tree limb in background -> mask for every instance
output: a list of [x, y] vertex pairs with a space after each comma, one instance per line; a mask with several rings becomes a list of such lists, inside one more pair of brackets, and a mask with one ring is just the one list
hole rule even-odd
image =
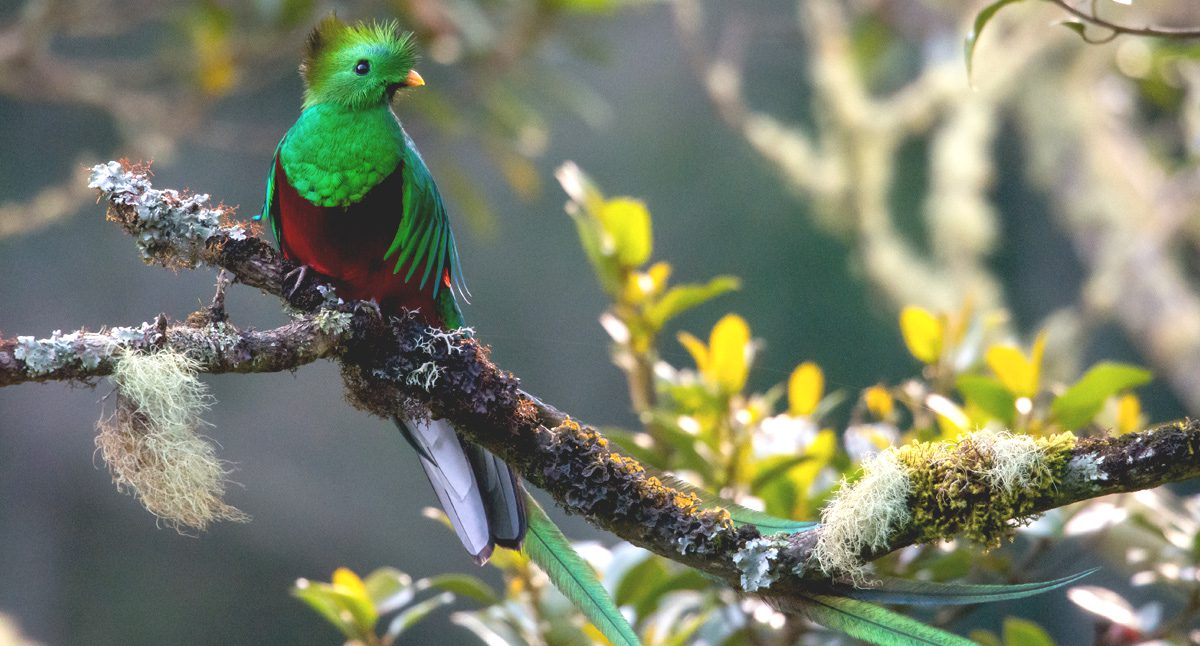
[[[853, 576], [856, 565], [906, 545], [963, 533], [988, 543], [1002, 539], [1012, 522], [1052, 508], [1106, 494], [1143, 489], [1200, 475], [1200, 423], [1173, 424], [1116, 438], [1080, 439], [1067, 435], [1038, 440], [1004, 434], [974, 434], [954, 443], [909, 446], [879, 455], [856, 486], [846, 486], [826, 511], [826, 524], [811, 530], [763, 537], [752, 525], [737, 526], [726, 509], [702, 504], [697, 494], [669, 486], [596, 432], [520, 389], [518, 378], [491, 363], [486, 348], [468, 335], [429, 328], [410, 317], [383, 321], [369, 304], [340, 302], [325, 285], [303, 285], [290, 304], [301, 312], [293, 323], [265, 332], [238, 330], [226, 322], [220, 299], [182, 324], [169, 324], [164, 317], [138, 327], [0, 340], [0, 386], [53, 380], [89, 383], [112, 372], [125, 353], [174, 350], [189, 356], [196, 372], [266, 372], [294, 369], [322, 357], [340, 359], [351, 403], [384, 417], [425, 410], [447, 419], [518, 469], [529, 481], [550, 493], [564, 508], [630, 542], [713, 575], [738, 589], [783, 597], [834, 577]], [[272, 247], [229, 218], [227, 209], [207, 206], [207, 197], [153, 189], [143, 171], [113, 162], [95, 167], [91, 182], [108, 202], [109, 216], [134, 236], [147, 262], [175, 267], [219, 266], [238, 281], [279, 297], [286, 267]], [[841, 531], [835, 511], [855, 510], [856, 499], [875, 503], [873, 535]], [[821, 559], [832, 551], [853, 552], [850, 559]], [[890, 497], [900, 505], [882, 509], [877, 503]], [[950, 487], [961, 505], [945, 505]]]
[[[1017, 20], [987, 33], [988, 48], [1004, 55], [988, 57], [986, 74], [976, 74], [976, 89], [968, 88], [963, 58], [926, 56], [914, 77], [889, 94], [875, 96], [864, 68], [852, 56], [858, 14], [851, 8], [824, 0], [798, 3], [798, 24], [817, 125], [809, 130], [748, 104], [741, 82], [741, 66], [736, 57], [703, 42], [704, 12], [699, 2], [679, 0], [674, 4], [677, 29], [712, 102], [725, 121], [801, 195], [812, 200], [820, 226], [852, 242], [869, 281], [898, 308], [916, 303], [948, 310], [969, 299], [983, 310], [1006, 309], [1003, 291], [987, 265], [1000, 224], [990, 204], [994, 134], [1004, 110], [1018, 109], [1030, 182], [1043, 185], [1055, 200], [1055, 213], [1087, 271], [1078, 308], [1062, 309], [1053, 321], [1057, 334], [1078, 335], [1083, 328], [1116, 321], [1192, 412], [1200, 411], [1200, 316], [1200, 295], [1187, 283], [1188, 268], [1170, 248], [1179, 234], [1195, 237], [1194, 172], [1146, 134], [1144, 115], [1135, 113], [1139, 78], [1116, 75], [1110, 54], [1071, 40], [1047, 38], [1039, 16], [1067, 11], [1083, 22], [1072, 24], [1084, 36], [1083, 23], [1121, 34], [1170, 39], [1196, 39], [1200, 30], [1127, 26], [1097, 16], [1095, 1], [1088, 12], [1068, 0], [1022, 4], [1036, 19]], [[901, 234], [900, 215], [888, 203], [898, 147], [911, 137], [930, 141], [930, 182], [921, 220], [930, 248], [922, 252]], [[1186, 96], [1194, 96], [1200, 78], [1193, 60], [1173, 73]], [[1177, 140], [1194, 141], [1195, 119], [1184, 119]], [[943, 14], [948, 28], [961, 21], [956, 11], [975, 12], [969, 4]], [[1078, 356], [1067, 356], [1060, 366], [1079, 362]]]

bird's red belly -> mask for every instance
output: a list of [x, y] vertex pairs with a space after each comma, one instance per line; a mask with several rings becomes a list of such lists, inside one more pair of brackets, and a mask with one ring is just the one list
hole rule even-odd
[[371, 190], [361, 203], [347, 207], [323, 207], [313, 204], [299, 195], [287, 179], [281, 163], [277, 162], [276, 172], [279, 215], [280, 245], [285, 257], [297, 263], [308, 266], [332, 279], [338, 296], [346, 300], [375, 300], [386, 314], [399, 314], [402, 309], [419, 310], [421, 317], [431, 324], [439, 324], [430, 284], [421, 291], [414, 282], [403, 281], [406, 268], [396, 275], [393, 262], [384, 260], [384, 256], [396, 233], [402, 216], [400, 192], [394, 196], [394, 201], [381, 194], [387, 191], [388, 180]]

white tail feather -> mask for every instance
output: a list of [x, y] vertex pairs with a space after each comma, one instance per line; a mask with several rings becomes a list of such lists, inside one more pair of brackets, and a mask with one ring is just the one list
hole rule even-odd
[[478, 560], [485, 560], [491, 555], [492, 543], [484, 503], [470, 463], [466, 457], [462, 443], [453, 427], [444, 420], [397, 419], [398, 423], [407, 426], [410, 431], [406, 436], [416, 445], [422, 465], [441, 503], [464, 546]]

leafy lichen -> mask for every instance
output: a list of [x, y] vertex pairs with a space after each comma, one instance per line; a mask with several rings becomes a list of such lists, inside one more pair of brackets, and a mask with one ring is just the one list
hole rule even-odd
[[32, 336], [18, 336], [14, 354], [15, 358], [24, 362], [28, 371], [35, 375], [42, 375], [66, 368], [81, 368], [87, 370], [95, 369], [104, 359], [108, 357], [116, 346], [116, 342], [88, 343], [83, 342], [83, 333], [79, 332], [64, 333], [60, 330], [55, 330], [49, 338], [38, 339]]
[[[167, 266], [195, 268], [207, 239], [222, 231], [223, 209], [209, 206], [209, 194], [184, 194], [172, 189], [154, 190], [143, 172], [114, 161], [92, 167], [88, 187], [99, 189], [110, 202], [132, 206], [137, 220], [123, 222], [134, 236], [146, 262], [157, 261]], [[228, 232], [235, 239], [245, 239], [245, 228], [238, 225]]]
[[322, 307], [314, 317], [314, 321], [318, 329], [324, 333], [335, 336], [346, 336], [351, 330], [351, 324], [353, 320], [353, 314], [349, 312], [344, 312], [327, 307]]
[[779, 554], [781, 545], [779, 539], [771, 537], [764, 537], [746, 541], [738, 551], [731, 558], [740, 571], [740, 581], [743, 591], [752, 592], [769, 587], [778, 578], [779, 573], [770, 566]]

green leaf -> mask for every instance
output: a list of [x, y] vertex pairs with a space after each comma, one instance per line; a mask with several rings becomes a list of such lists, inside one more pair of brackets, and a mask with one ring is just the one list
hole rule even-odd
[[1082, 39], [1088, 42], [1088, 38], [1086, 34], [1086, 26], [1081, 21], [1075, 20], [1065, 20], [1057, 23], [1056, 24], [1060, 25], [1072, 31]]
[[646, 320], [654, 329], [660, 329], [667, 322], [681, 313], [697, 306], [720, 295], [740, 288], [740, 280], [731, 276], [717, 276], [705, 284], [683, 284], [672, 287], [659, 299], [646, 309]]
[[834, 591], [838, 595], [875, 603], [914, 605], [966, 605], [1018, 599], [1037, 595], [1075, 582], [1097, 571], [1100, 568], [1093, 568], [1075, 574], [1048, 581], [1016, 584], [982, 584], [937, 582], [890, 578], [884, 578], [880, 587], [868, 588], [837, 587]]
[[1005, 646], [1055, 646], [1053, 639], [1038, 625], [1030, 621], [1013, 617], [1007, 617], [1003, 623], [1003, 642]]
[[958, 377], [956, 385], [968, 403], [974, 405], [999, 421], [1011, 426], [1016, 410], [1015, 405], [1015, 399], [1011, 392], [995, 378], [982, 375], [965, 374]]
[[452, 573], [440, 575], [421, 580], [418, 584], [419, 589], [434, 588], [472, 599], [479, 602], [485, 606], [489, 606], [500, 602], [500, 598], [496, 591], [488, 584], [476, 576]]
[[658, 642], [657, 646], [686, 646], [693, 643], [707, 643], [703, 641], [693, 641], [693, 638], [699, 629], [703, 627], [710, 619], [711, 611], [706, 611], [693, 616], [685, 621], [676, 623], [671, 629], [670, 634], [665, 637], [662, 641]]
[[769, 485], [777, 479], [788, 474], [795, 467], [814, 458], [810, 455], [793, 455], [791, 456], [773, 456], [764, 460], [759, 463], [758, 471], [750, 483], [751, 491], [757, 494], [759, 490]]
[[454, 601], [455, 597], [453, 593], [446, 592], [414, 605], [398, 615], [389, 625], [386, 635], [395, 638], [437, 609]]
[[600, 631], [615, 646], [630, 646], [641, 645], [638, 637], [601, 584], [592, 568], [577, 553], [562, 533], [533, 498], [525, 495], [528, 514], [528, 530], [523, 550], [535, 564], [545, 572], [552, 582]]
[[[363, 580], [368, 596], [378, 609], [386, 605], [396, 609], [407, 603], [406, 596], [409, 601], [414, 593], [412, 589], [413, 580], [409, 575], [392, 567], [383, 567], [373, 571]], [[402, 595], [400, 604], [393, 602], [398, 595]], [[380, 612], [388, 612], [381, 609]]]
[[305, 602], [350, 640], [357, 639], [362, 637], [351, 613], [343, 607], [340, 600], [336, 598], [330, 586], [300, 578], [292, 589], [291, 594], [295, 597]]
[[976, 44], [984, 28], [997, 12], [1005, 6], [1022, 0], [996, 0], [983, 9], [976, 15], [972, 29], [965, 38], [964, 45], [968, 78], [972, 77], [973, 55]]
[[779, 533], [794, 533], [815, 528], [819, 523], [808, 521], [800, 521], [781, 518], [748, 508], [694, 486], [670, 474], [654, 474], [667, 486], [699, 497], [701, 509], [722, 508], [729, 512], [731, 518], [736, 526], [753, 525], [764, 535]]
[[[699, 591], [713, 588], [713, 581], [700, 571], [689, 567], [658, 583], [642, 597], [635, 607], [635, 612], [639, 620], [648, 617], [656, 612], [664, 598], [668, 593], [684, 590], [692, 590]], [[651, 557], [657, 559], [662, 557]]]
[[1102, 362], [1089, 369], [1082, 378], [1054, 400], [1051, 409], [1052, 417], [1066, 429], [1075, 429], [1083, 426], [1093, 419], [1103, 406], [1105, 400], [1113, 394], [1145, 384], [1153, 378], [1149, 370], [1136, 366], [1112, 362]]
[[576, 225], [581, 244], [588, 258], [603, 289], [611, 295], [619, 294], [621, 287], [618, 268], [614, 259], [603, 252], [602, 245], [602, 237], [604, 233], [599, 222], [586, 213], [576, 211], [570, 214]]
[[804, 601], [803, 609], [812, 620], [828, 628], [842, 632], [852, 637], [881, 646], [905, 646], [913, 644], [921, 644], [937, 646], [974, 646], [970, 640], [941, 630], [873, 604], [843, 597], [801, 593], [796, 596]]
[[643, 560], [630, 568], [620, 580], [614, 592], [614, 601], [619, 606], [623, 606], [635, 604], [646, 596], [656, 584], [667, 578], [668, 574], [666, 566], [652, 554], [647, 554]]

